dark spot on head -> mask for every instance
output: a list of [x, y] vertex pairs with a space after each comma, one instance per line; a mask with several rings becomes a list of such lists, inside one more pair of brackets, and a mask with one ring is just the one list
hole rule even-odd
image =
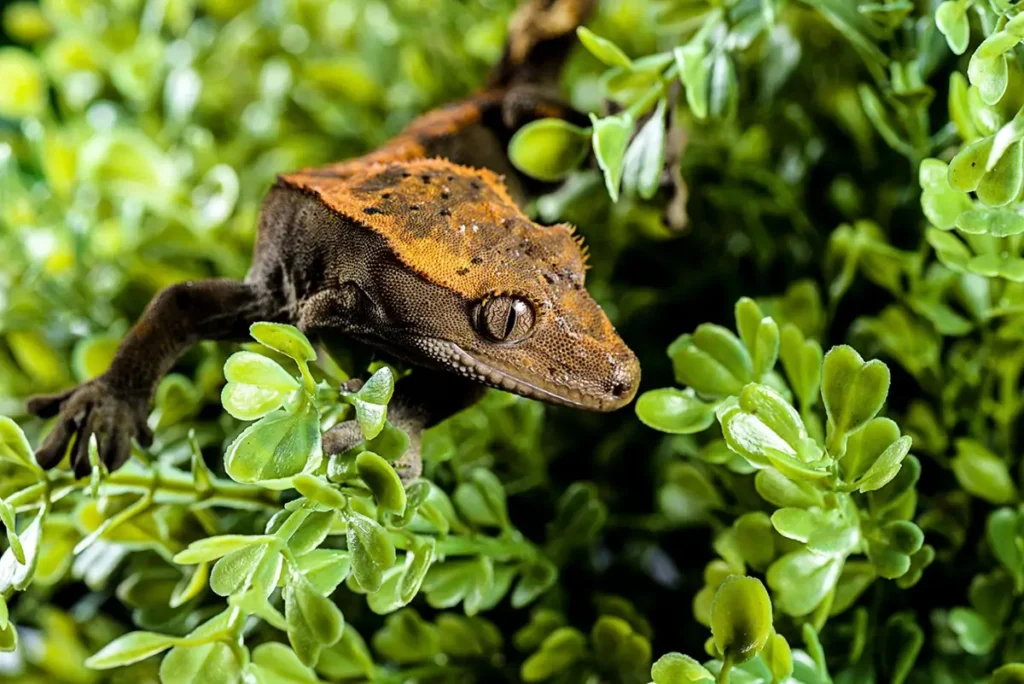
[[424, 184], [429, 184], [431, 181], [431, 176], [428, 174], [421, 174], [421, 179]]
[[412, 175], [412, 174], [407, 171], [403, 171], [402, 174], [402, 178], [407, 178]]
[[448, 175], [447, 178], [448, 181], [450, 182], [454, 180], [454, 176], [452, 175]]
[[484, 260], [480, 257], [474, 257], [471, 259], [471, 263], [476, 264], [481, 264]]
[[439, 212], [441, 216], [446, 216], [446, 217], [451, 215], [451, 210], [447, 208], [442, 208]]
[[373, 215], [380, 214], [383, 212], [379, 209], [374, 207], [363, 208], [363, 212], [368, 215]]
[[545, 272], [544, 275], [545, 280], [550, 284], [554, 284], [557, 280], [557, 276], [549, 272]]
[[457, 269], [456, 272], [459, 275], [465, 275], [469, 273], [469, 268], [467, 267], [462, 267], [464, 268]]
[[552, 367], [547, 368], [549, 375], [553, 376], [553, 377], [557, 375], [557, 369], [556, 369]]
[[626, 384], [621, 382], [615, 382], [611, 388], [611, 394], [617, 398], [622, 396], [626, 391], [628, 389]]
[[443, 190], [441, 194], [441, 198], [445, 200], [449, 199], [450, 197], [450, 192], [447, 190]]
[[477, 181], [473, 180], [475, 181], [471, 181], [470, 185], [473, 190], [479, 191], [481, 188], [481, 184]]
[[381, 195], [381, 198], [385, 200], [390, 199], [392, 195], [390, 192], [386, 192]]
[[410, 205], [409, 209], [412, 211], [418, 211], [420, 210], [420, 206], [415, 204], [411, 205]]
[[392, 188], [400, 182], [400, 178], [408, 175], [402, 171], [401, 167], [393, 166], [389, 166], [383, 171], [359, 183], [355, 190], [368, 193], [377, 193]]

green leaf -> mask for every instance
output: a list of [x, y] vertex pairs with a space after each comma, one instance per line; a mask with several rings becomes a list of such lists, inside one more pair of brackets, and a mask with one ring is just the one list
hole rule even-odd
[[210, 588], [218, 595], [227, 596], [244, 589], [255, 582], [257, 578], [264, 579], [260, 574], [261, 570], [270, 576], [265, 581], [263, 588], [267, 594], [273, 589], [281, 570], [282, 558], [276, 549], [269, 542], [245, 547], [227, 554], [215, 564], [210, 576]]
[[706, 403], [697, 398], [692, 388], [681, 390], [673, 388], [664, 388], [645, 392], [638, 399], [635, 408], [638, 418], [645, 424], [653, 429], [672, 434], [693, 434], [707, 429], [715, 421], [715, 404]]
[[525, 682], [539, 682], [566, 671], [576, 662], [583, 657], [586, 650], [586, 639], [583, 634], [570, 627], [561, 627], [552, 632], [543, 642], [540, 649], [524, 661], [520, 669], [520, 677]]
[[220, 641], [193, 646], [178, 646], [172, 649], [162, 661], [160, 667], [160, 682], [179, 684], [237, 684], [241, 673], [241, 666], [229, 645]]
[[773, 319], [762, 314], [760, 308], [753, 300], [743, 297], [736, 303], [735, 310], [737, 328], [750, 356], [753, 360], [754, 378], [759, 379], [774, 368], [780, 352], [780, 334], [779, 327]]
[[1024, 591], [1024, 546], [1021, 542], [1022, 523], [1020, 514], [1012, 509], [1007, 507], [992, 512], [987, 519], [986, 530], [988, 540], [994, 554], [998, 560], [1010, 573], [1014, 579], [1016, 592]]
[[471, 472], [469, 481], [461, 483], [456, 489], [453, 499], [462, 514], [474, 524], [484, 526], [508, 528], [510, 524], [507, 512], [505, 490], [501, 483], [493, 473], [483, 468], [476, 468]]
[[707, 53], [702, 41], [694, 41], [682, 47], [675, 48], [674, 54], [678, 67], [681, 81], [685, 87], [687, 103], [694, 115], [699, 119], [706, 119], [708, 112], [709, 74]]
[[230, 446], [225, 457], [225, 470], [234, 481], [247, 484], [259, 483], [266, 487], [280, 489], [289, 487], [291, 478], [301, 473], [314, 471], [321, 464], [322, 452], [319, 416], [315, 405], [310, 400], [303, 400], [294, 412], [279, 410], [269, 414], [243, 431]]
[[16, 561], [20, 564], [26, 564], [26, 559], [23, 547], [16, 531], [16, 514], [13, 508], [5, 501], [0, 498], [0, 521], [5, 526], [9, 547], [13, 554]]
[[394, 565], [396, 558], [395, 548], [386, 531], [378, 523], [363, 515], [353, 512], [347, 516], [347, 542], [355, 578], [359, 585], [364, 591], [371, 592], [378, 590], [382, 584], [384, 571]]
[[251, 352], [243, 351], [236, 353], [229, 358], [224, 367], [225, 378], [229, 381], [222, 391], [222, 403], [231, 415], [242, 420], [255, 420], [280, 407], [291, 392], [298, 388], [299, 384], [284, 368], [268, 357]]
[[594, 33], [585, 27], [579, 27], [576, 31], [578, 37], [586, 49], [605, 65], [613, 67], [622, 67], [628, 69], [632, 68], [632, 60], [613, 42]]
[[755, 480], [755, 487], [758, 493], [762, 498], [780, 508], [785, 507], [808, 508], [815, 506], [822, 506], [824, 502], [821, 491], [809, 482], [794, 481], [773, 468], [758, 471]]
[[545, 558], [541, 558], [525, 567], [512, 593], [510, 601], [513, 608], [521, 608], [531, 603], [554, 586], [559, 576], [558, 569], [551, 561]]
[[282, 394], [274, 390], [265, 389], [252, 385], [237, 383], [229, 383], [224, 386], [221, 396], [222, 405], [233, 417], [247, 421], [256, 420], [281, 407], [287, 395]]
[[1002, 53], [987, 57], [979, 49], [971, 58], [968, 67], [968, 77], [972, 85], [979, 87], [981, 98], [987, 105], [994, 105], [1000, 101], [1007, 88], [1008, 80], [1008, 70], [1006, 58]]
[[771, 519], [764, 512], [757, 511], [743, 514], [733, 523], [733, 528], [736, 544], [746, 564], [762, 573], [775, 557], [776, 549], [776, 540]]
[[820, 523], [819, 516], [815, 513], [799, 508], [780, 508], [771, 515], [771, 523], [778, 532], [785, 537], [801, 542], [807, 542]]
[[431, 538], [426, 538], [413, 549], [409, 550], [405, 555], [405, 565], [398, 588], [398, 595], [402, 606], [410, 603], [419, 592], [424, 579], [434, 560], [436, 544], [435, 540]]
[[908, 521], [900, 520], [886, 524], [876, 533], [868, 536], [867, 556], [880, 576], [889, 579], [895, 579], [906, 574], [911, 566], [911, 556], [922, 548], [924, 536], [919, 527]]
[[823, 364], [821, 393], [828, 418], [829, 431], [828, 450], [837, 458], [845, 452], [848, 434], [861, 427], [877, 414], [884, 403], [888, 393], [890, 378], [888, 366], [877, 360], [867, 362], [851, 347], [843, 345], [832, 348], [826, 355]]
[[392, 463], [397, 461], [405, 454], [409, 447], [410, 441], [409, 435], [403, 430], [394, 426], [390, 422], [386, 422], [381, 432], [374, 438], [366, 441], [364, 445], [365, 450], [376, 453], [385, 460]]
[[769, 638], [760, 656], [772, 673], [776, 682], [784, 682], [793, 674], [793, 661], [791, 649], [785, 638], [781, 634], [773, 633]]
[[333, 528], [336, 517], [334, 510], [311, 512], [302, 522], [298, 528], [288, 539], [288, 545], [294, 554], [301, 556], [320, 546]]
[[676, 380], [682, 384], [688, 385], [699, 394], [714, 397], [724, 397], [739, 394], [745, 384], [753, 379], [753, 361], [742, 342], [730, 331], [720, 326], [704, 323], [691, 335], [682, 335], [669, 346], [668, 354], [672, 361]]
[[1005, 462], [976, 441], [968, 439], [961, 439], [956, 442], [957, 455], [950, 463], [960, 485], [968, 492], [975, 496], [997, 505], [1009, 503], [1015, 500], [1017, 495], [1016, 487]]
[[33, 520], [19, 535], [22, 552], [25, 562], [20, 562], [13, 548], [9, 547], [0, 557], [0, 594], [12, 588], [18, 591], [24, 590], [31, 582], [34, 576], [40, 553], [42, 526], [44, 515], [41, 511]]
[[863, 476], [856, 483], [858, 490], [863, 493], [880, 489], [891, 481], [900, 470], [903, 460], [909, 452], [912, 439], [906, 435], [891, 444], [881, 453]]
[[185, 565], [191, 565], [213, 560], [253, 545], [269, 542], [269, 538], [261, 535], [220, 535], [194, 541], [184, 550], [174, 556], [173, 562]]
[[389, 616], [385, 621], [384, 627], [373, 636], [373, 648], [387, 659], [400, 664], [427, 662], [435, 658], [440, 651], [440, 636], [437, 627], [424, 621], [413, 609], [405, 609]]
[[636, 194], [645, 199], [652, 199], [658, 190], [665, 160], [665, 144], [666, 128], [665, 121], [666, 99], [660, 99], [654, 112], [631, 142], [624, 157], [623, 185], [628, 193]]
[[349, 552], [340, 550], [318, 548], [310, 551], [299, 557], [297, 561], [298, 568], [317, 592], [324, 596], [328, 596], [348, 577], [351, 566]]
[[962, 55], [967, 49], [970, 38], [970, 27], [966, 12], [966, 4], [958, 0], [947, 0], [940, 4], [935, 13], [935, 21], [938, 28], [945, 37], [951, 51], [957, 55]]
[[752, 383], [744, 388], [736, 402], [723, 404], [717, 413], [728, 446], [756, 467], [763, 468], [772, 465], [781, 470], [787, 477], [816, 479], [824, 476], [824, 472], [804, 465], [813, 462], [820, 456], [820, 451], [809, 437], [799, 415], [792, 406], [774, 390], [766, 386]]
[[[943, 230], [949, 230], [954, 226], [962, 213], [971, 209], [973, 205], [967, 193], [950, 186], [948, 166], [938, 159], [924, 159], [921, 164], [919, 176], [922, 189], [921, 206], [926, 217], [934, 226]], [[973, 174], [976, 169], [969, 169], [968, 172]], [[976, 186], [979, 181], [972, 181]]]
[[890, 674], [890, 681], [894, 684], [903, 684], [913, 671], [914, 664], [925, 641], [924, 631], [915, 622], [912, 614], [902, 613], [894, 616], [887, 623], [884, 634], [886, 668]]
[[247, 351], [240, 351], [232, 355], [225, 364], [224, 371], [225, 379], [230, 382], [243, 383], [277, 391], [287, 394], [300, 386], [297, 380], [275, 361], [263, 355]]
[[779, 610], [795, 617], [801, 617], [809, 614], [823, 601], [825, 597], [835, 586], [843, 566], [842, 559], [816, 554], [806, 549], [801, 549], [783, 556], [771, 565], [766, 574], [768, 584], [774, 592]]
[[[257, 684], [300, 684], [305, 683], [316, 684], [319, 680], [313, 670], [303, 664], [294, 651], [282, 644], [270, 642], [261, 644], [252, 651], [252, 661], [246, 668], [246, 675], [252, 675]], [[242, 681], [250, 682], [247, 676]]]
[[948, 183], [954, 189], [963, 192], [971, 192], [977, 190], [985, 174], [985, 166], [990, 155], [993, 142], [993, 137], [987, 137], [975, 141], [963, 147], [950, 162], [948, 170]]
[[48, 109], [48, 85], [41, 65], [36, 57], [21, 48], [3, 47], [0, 51], [0, 81], [5, 84], [0, 93], [0, 118], [11, 119], [19, 119], [42, 116]]
[[391, 465], [377, 454], [370, 451], [364, 451], [357, 456], [356, 464], [360, 477], [372, 492], [379, 506], [387, 510], [400, 514], [406, 509], [406, 494], [400, 478]]
[[956, 229], [964, 233], [990, 235], [994, 237], [1004, 237], [1024, 233], [1024, 216], [1013, 211], [1002, 209], [978, 209], [965, 212], [959, 216], [956, 222]]
[[993, 650], [999, 637], [997, 629], [986, 622], [976, 611], [966, 608], [958, 607], [949, 611], [948, 618], [949, 627], [953, 630], [961, 647], [968, 653], [975, 655], [986, 655]]
[[1020, 684], [1024, 683], [1024, 664], [1015, 663], [1002, 666], [993, 671], [989, 684]]
[[772, 604], [767, 592], [759, 580], [749, 577], [731, 576], [719, 587], [712, 604], [711, 627], [715, 644], [719, 652], [732, 662], [738, 664], [748, 661], [761, 651], [772, 632]]
[[592, 125], [592, 144], [598, 164], [604, 175], [607, 191], [613, 202], [617, 202], [623, 169], [624, 157], [634, 125], [632, 117], [628, 113], [600, 118], [590, 113]]
[[925, 235], [926, 240], [935, 251], [940, 262], [948, 268], [956, 272], [962, 273], [967, 272], [967, 268], [972, 256], [971, 252], [961, 240], [954, 236], [939, 230], [927, 229]]
[[731, 118], [737, 109], [739, 96], [736, 71], [733, 61], [728, 52], [724, 51], [713, 52], [710, 76], [708, 97], [709, 101], [709, 111], [712, 116], [723, 118]]
[[340, 509], [345, 507], [347, 503], [346, 497], [335, 487], [321, 478], [311, 474], [305, 473], [293, 478], [293, 485], [297, 491], [311, 501], [330, 509]]
[[384, 366], [372, 375], [354, 397], [354, 403], [356, 410], [356, 417], [365, 440], [371, 440], [379, 436], [385, 427], [387, 412], [387, 405], [394, 393], [394, 375], [389, 367]]
[[589, 151], [590, 131], [560, 119], [541, 119], [527, 124], [516, 131], [509, 143], [508, 150], [509, 159], [516, 168], [531, 177], [550, 182], [561, 180], [571, 173], [586, 157]]
[[9, 622], [0, 627], [0, 653], [12, 653], [17, 651], [19, 643], [17, 630], [13, 623]]
[[91, 669], [102, 670], [125, 666], [145, 659], [162, 652], [178, 644], [182, 640], [177, 637], [151, 632], [131, 632], [112, 641], [85, 661], [85, 665]]
[[28, 441], [20, 427], [12, 419], [0, 415], [0, 459], [40, 472], [41, 470], [36, 463], [34, 455]]
[[710, 684], [715, 681], [715, 676], [692, 657], [678, 653], [668, 653], [657, 660], [651, 668], [651, 678], [654, 684]]
[[1018, 142], [1011, 145], [990, 171], [986, 172], [978, 186], [977, 191], [978, 199], [990, 206], [1003, 206], [1008, 204], [1018, 197], [1024, 184], [1024, 143]]
[[293, 326], [283, 324], [263, 322], [258, 322], [250, 325], [250, 333], [252, 337], [262, 344], [301, 363], [309, 362], [316, 359], [316, 352], [309, 340], [303, 333]]
[[334, 602], [318, 593], [302, 574], [293, 573], [284, 590], [285, 614], [289, 641], [299, 659], [303, 664], [312, 666], [316, 663], [322, 647], [334, 644], [341, 638], [344, 627], [344, 617]]

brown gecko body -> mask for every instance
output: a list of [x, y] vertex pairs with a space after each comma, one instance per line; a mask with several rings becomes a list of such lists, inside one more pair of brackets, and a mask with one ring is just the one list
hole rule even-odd
[[[174, 285], [157, 296], [122, 344], [107, 374], [66, 393], [32, 400], [29, 409], [41, 415], [61, 415], [36, 456], [45, 468], [60, 463], [72, 442], [72, 464], [78, 474], [88, 472], [87, 441], [91, 434], [98, 436], [101, 460], [114, 469], [128, 459], [132, 437], [149, 440], [146, 419], [155, 384], [189, 346], [202, 339], [245, 339], [251, 322], [266, 320], [293, 323], [308, 333], [341, 333], [423, 367], [399, 385], [389, 413], [392, 421], [412, 433], [414, 448], [421, 430], [471, 403], [485, 385], [554, 403], [601, 411], [617, 409], [633, 399], [639, 380], [639, 363], [584, 288], [585, 256], [570, 227], [535, 225], [513, 201], [523, 196], [528, 184], [514, 173], [504, 153], [508, 139], [524, 122], [547, 115], [578, 119], [579, 115], [531, 86], [503, 77], [504, 84], [462, 102], [424, 115], [393, 141], [362, 158], [281, 176], [264, 201], [253, 265], [245, 281], [212, 280]], [[549, 60], [565, 34], [536, 38], [513, 36], [500, 72], [515, 73], [506, 63], [532, 45]], [[565, 25], [580, 21], [589, 2], [582, 0], [536, 0], [526, 6], [526, 13], [557, 10]], [[334, 454], [360, 440], [354, 425], [344, 424], [325, 434], [325, 451]], [[412, 448], [399, 466], [405, 479], [420, 472], [418, 449]]]

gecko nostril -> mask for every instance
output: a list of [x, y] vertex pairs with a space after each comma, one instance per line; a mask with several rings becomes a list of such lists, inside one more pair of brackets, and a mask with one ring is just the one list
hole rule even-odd
[[626, 393], [629, 388], [627, 384], [623, 382], [619, 381], [613, 384], [611, 389], [611, 393], [614, 397], [618, 398], [622, 396]]

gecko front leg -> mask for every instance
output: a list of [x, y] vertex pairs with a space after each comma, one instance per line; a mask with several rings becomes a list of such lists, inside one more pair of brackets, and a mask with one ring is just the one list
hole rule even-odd
[[156, 385], [184, 352], [200, 340], [233, 340], [245, 338], [251, 323], [262, 320], [282, 320], [286, 311], [268, 290], [256, 284], [224, 279], [178, 283], [166, 289], [153, 299], [138, 322], [121, 344], [109, 369], [99, 377], [65, 392], [31, 398], [27, 407], [30, 412], [41, 417], [58, 416], [57, 422], [35, 455], [41, 467], [51, 468], [60, 463], [73, 441], [72, 466], [76, 476], [81, 477], [89, 473], [88, 445], [91, 435], [97, 436], [100, 460], [111, 470], [116, 470], [129, 459], [133, 437], [146, 446], [153, 438], [146, 422]]
[[[391, 424], [403, 430], [409, 437], [408, 448], [401, 458], [392, 464], [406, 486], [422, 474], [421, 441], [423, 431], [475, 403], [487, 389], [481, 385], [448, 374], [420, 368], [415, 370], [411, 376], [399, 382], [388, 408], [388, 419]], [[357, 422], [349, 419], [333, 427], [323, 434], [323, 451], [326, 456], [344, 453], [364, 440]], [[352, 380], [344, 386], [347, 391], [357, 391], [362, 384], [360, 380]]]

